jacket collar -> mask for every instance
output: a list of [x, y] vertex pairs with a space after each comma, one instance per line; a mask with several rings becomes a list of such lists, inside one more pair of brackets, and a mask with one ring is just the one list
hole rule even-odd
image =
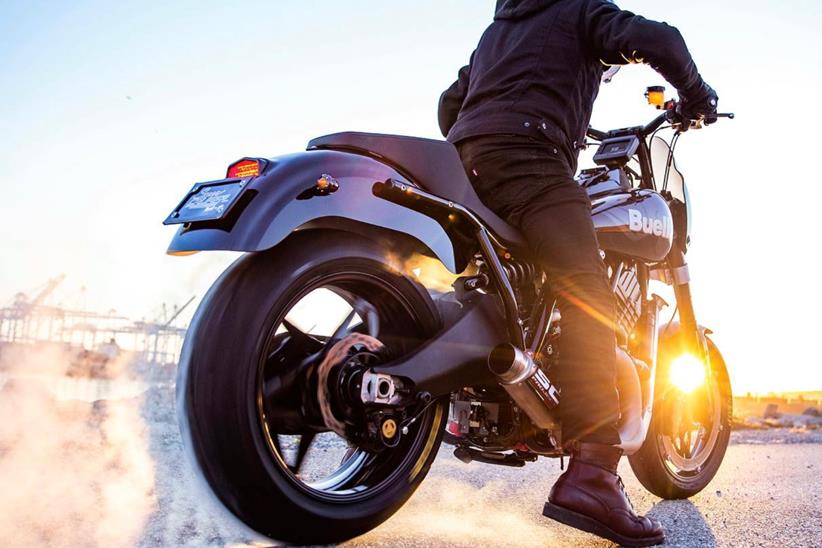
[[543, 10], [555, 4], [561, 0], [497, 0], [497, 7], [495, 16], [495, 20], [515, 20], [524, 18]]

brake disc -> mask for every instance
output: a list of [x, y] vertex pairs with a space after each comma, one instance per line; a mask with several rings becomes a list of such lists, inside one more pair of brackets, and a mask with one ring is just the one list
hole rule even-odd
[[331, 400], [328, 385], [329, 375], [334, 367], [342, 364], [350, 354], [351, 350], [357, 346], [362, 346], [371, 352], [377, 352], [385, 346], [377, 339], [369, 335], [354, 333], [345, 337], [333, 345], [317, 368], [318, 381], [317, 390], [318, 404], [325, 426], [340, 436], [346, 438], [345, 424], [334, 415], [331, 408]]

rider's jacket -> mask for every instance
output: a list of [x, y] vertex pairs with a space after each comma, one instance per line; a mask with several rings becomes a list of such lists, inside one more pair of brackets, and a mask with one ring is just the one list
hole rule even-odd
[[505, 0], [500, 6], [492, 23], [484, 33], [468, 65], [460, 69], [458, 80], [442, 94], [439, 107], [439, 126], [449, 141], [455, 143], [470, 137], [492, 134], [517, 134], [546, 139], [559, 148], [572, 169], [576, 169], [578, 151], [584, 140], [605, 66], [647, 62], [678, 90], [682, 99], [699, 102], [708, 90], [695, 65], [680, 33], [676, 28], [621, 10], [609, 0]]

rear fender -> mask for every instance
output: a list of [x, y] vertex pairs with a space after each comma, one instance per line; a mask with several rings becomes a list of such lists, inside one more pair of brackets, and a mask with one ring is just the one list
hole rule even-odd
[[[217, 225], [201, 224], [182, 225], [169, 246], [168, 254], [184, 255], [192, 252], [210, 250], [225, 250], [249, 252], [263, 251], [274, 247], [296, 230], [311, 228], [323, 228], [351, 231], [370, 237], [398, 237], [397, 244], [403, 238], [396, 233], [409, 236], [427, 254], [435, 256], [450, 272], [459, 273], [467, 266], [467, 260], [440, 224], [431, 217], [374, 196], [372, 189], [375, 182], [391, 179], [408, 182], [396, 170], [372, 158], [336, 151], [319, 150], [297, 153], [270, 159], [263, 173], [250, 182], [247, 192], [251, 196], [237, 217]], [[323, 174], [332, 177], [339, 185], [337, 190], [324, 195], [313, 191]]]

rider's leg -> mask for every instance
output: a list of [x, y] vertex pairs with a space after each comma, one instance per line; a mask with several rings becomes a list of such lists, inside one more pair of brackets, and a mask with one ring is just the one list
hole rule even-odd
[[475, 139], [461, 144], [459, 149], [469, 177], [485, 203], [520, 228], [545, 269], [562, 313], [562, 330], [559, 371], [549, 373], [561, 389], [560, 404], [563, 440], [571, 448], [572, 456], [568, 469], [555, 484], [544, 509], [546, 516], [626, 545], [644, 546], [663, 542], [664, 534], [658, 522], [635, 514], [616, 472], [622, 452], [616, 445], [620, 442], [617, 426], [619, 404], [616, 386], [616, 344], [614, 332], [614, 303], [603, 262], [600, 256], [587, 195], [572, 178], [569, 168], [544, 144], [523, 137], [494, 136]]
[[587, 196], [572, 178], [560, 176], [547, 177], [541, 193], [516, 210], [514, 215], [531, 248], [542, 261], [562, 315], [559, 366], [552, 376], [561, 389], [560, 407], [563, 442], [582, 441], [614, 445], [620, 442], [616, 426], [619, 415], [619, 404], [616, 386], [616, 344], [614, 330], [614, 298], [609, 286], [605, 266], [600, 256]]
[[548, 274], [550, 285], [557, 295], [562, 316], [561, 359], [559, 369], [549, 374], [561, 389], [560, 406], [564, 440], [616, 444], [620, 442], [616, 427], [619, 409], [615, 380], [615, 339], [613, 326], [614, 302], [598, 247], [587, 195], [570, 176], [570, 170], [544, 142], [516, 136], [488, 136], [461, 143], [459, 149], [468, 174], [480, 197], [489, 207], [521, 229]]
[[542, 193], [522, 208], [519, 214], [521, 227], [531, 245], [544, 262], [562, 314], [558, 384], [562, 389], [560, 405], [564, 443], [571, 442], [572, 457], [568, 469], [553, 486], [543, 514], [563, 523], [586, 530], [624, 545], [651, 545], [664, 541], [664, 534], [659, 524], [650, 519], [635, 515], [616, 470], [623, 452], [616, 446], [620, 441], [616, 425], [619, 413], [615, 371], [614, 302], [596, 240], [587, 195], [571, 178], [552, 176]]

